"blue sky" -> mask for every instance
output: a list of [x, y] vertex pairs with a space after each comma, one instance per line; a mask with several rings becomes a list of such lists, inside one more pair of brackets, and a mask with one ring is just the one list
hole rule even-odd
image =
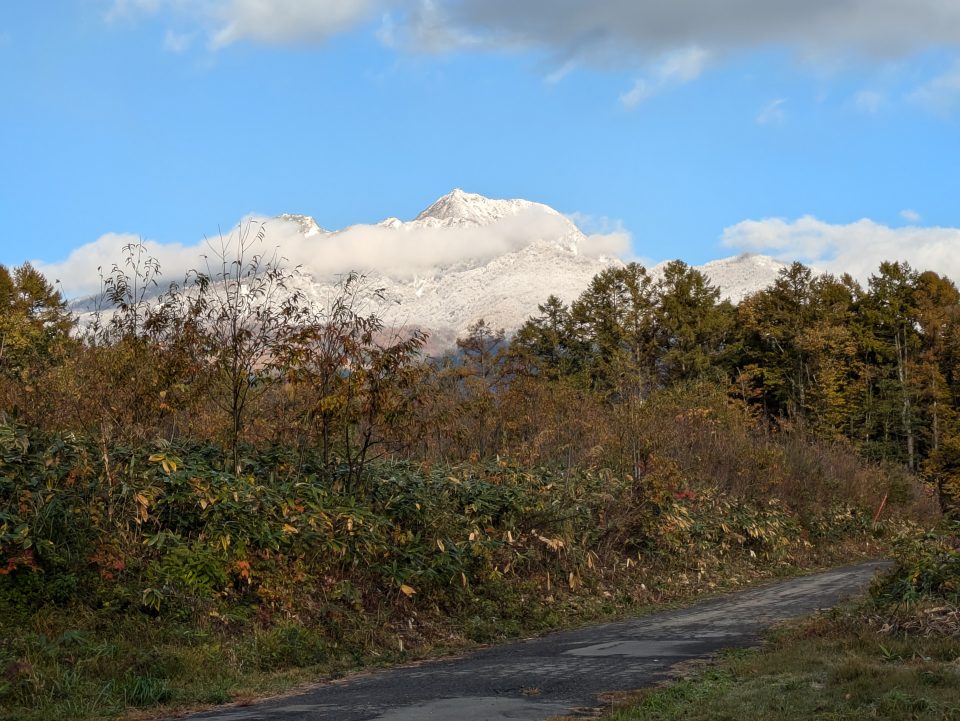
[[876, 247], [954, 272], [950, 253], [960, 256], [960, 209], [957, 192], [960, 145], [960, 11], [952, 0], [884, 0], [878, 13], [862, 0], [811, 1], [808, 12], [778, 0], [730, 0], [723, 24], [711, 17], [710, 0], [678, 0], [675, 14], [637, 0], [275, 0], [49, 0], [44, 3], [3, 0], [0, 4], [0, 135], [6, 172], [0, 177], [1, 263], [18, 264], [29, 259], [52, 265], [108, 233], [129, 233], [164, 243], [190, 243], [249, 214], [305, 213], [328, 229], [395, 216], [407, 219], [455, 186], [494, 197], [524, 197], [588, 219], [587, 226], [621, 227], [631, 234], [634, 255], [655, 260], [677, 257], [697, 263], [746, 249], [825, 262]]

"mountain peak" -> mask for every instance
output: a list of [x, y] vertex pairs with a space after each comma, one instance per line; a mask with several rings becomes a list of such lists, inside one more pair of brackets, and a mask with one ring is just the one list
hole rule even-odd
[[492, 199], [479, 194], [467, 192], [460, 188], [456, 188], [440, 198], [419, 214], [414, 222], [430, 225], [487, 225], [508, 216], [516, 215], [525, 210], [535, 208], [557, 214], [547, 206], [529, 201], [516, 199], [510, 200]]
[[309, 237], [328, 232], [320, 226], [313, 217], [308, 215], [284, 213], [278, 216], [278, 219], [285, 222], [294, 223], [304, 237]]

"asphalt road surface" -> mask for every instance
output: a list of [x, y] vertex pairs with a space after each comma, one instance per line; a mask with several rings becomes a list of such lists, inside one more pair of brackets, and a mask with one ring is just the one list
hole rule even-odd
[[661, 612], [632, 620], [592, 626], [484, 649], [467, 656], [358, 676], [244, 707], [227, 707], [188, 717], [193, 721], [537, 721], [560, 715], [593, 715], [599, 706], [598, 695], [604, 692], [632, 690], [648, 686], [668, 677], [670, 668], [679, 662], [703, 657], [721, 649], [755, 645], [763, 629], [771, 624], [826, 608], [864, 591], [883, 563], [867, 563], [794, 578], [704, 601], [683, 609]]

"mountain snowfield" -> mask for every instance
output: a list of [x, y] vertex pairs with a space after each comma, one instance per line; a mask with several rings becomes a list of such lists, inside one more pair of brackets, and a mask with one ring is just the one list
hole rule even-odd
[[[585, 290], [594, 276], [607, 268], [624, 266], [621, 256], [630, 253], [625, 234], [587, 235], [568, 217], [543, 204], [522, 200], [497, 200], [455, 189], [429, 206], [410, 222], [391, 217], [372, 225], [356, 225], [335, 231], [325, 230], [311, 216], [286, 214], [265, 220], [266, 242], [277, 246], [281, 255], [301, 269], [291, 285], [320, 306], [330, 303], [344, 274], [353, 270], [365, 275], [367, 289], [382, 289], [388, 302], [378, 310], [388, 328], [417, 327], [430, 333], [430, 350], [448, 349], [478, 319], [512, 334], [552, 293], [569, 304]], [[770, 284], [784, 264], [766, 256], [746, 254], [698, 266], [728, 298], [735, 301]], [[71, 305], [84, 318], [95, 305], [89, 296]], [[657, 278], [666, 262], [648, 269]]]
[[[526, 235], [510, 238], [509, 248], [488, 258], [486, 254], [418, 269], [414, 274], [378, 269], [366, 271], [370, 287], [383, 288], [390, 303], [385, 310], [385, 321], [392, 326], [415, 326], [429, 330], [436, 345], [449, 344], [480, 317], [492, 326], [514, 332], [551, 293], [569, 303], [578, 297], [598, 272], [610, 267], [624, 266], [624, 261], [611, 254], [597, 252], [593, 242], [568, 217], [545, 205], [524, 200], [497, 200], [456, 189], [431, 205], [410, 222], [391, 217], [371, 227], [390, 229], [400, 237], [426, 229], [441, 230], [452, 235], [501, 226], [510, 219], [536, 219], [530, 223], [516, 223], [515, 230]], [[724, 296], [735, 301], [770, 284], [784, 264], [766, 256], [744, 254], [699, 266], [722, 291]], [[307, 274], [297, 284], [306, 295], [321, 303], [335, 292], [336, 276], [321, 277]], [[294, 226], [306, 239], [327, 233], [332, 238], [363, 226], [332, 232], [323, 230], [311, 217], [286, 215], [275, 219]], [[656, 278], [665, 262], [649, 269]]]

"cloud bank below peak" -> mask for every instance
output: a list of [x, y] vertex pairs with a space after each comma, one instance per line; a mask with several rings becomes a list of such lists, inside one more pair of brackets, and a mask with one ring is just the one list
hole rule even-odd
[[917, 270], [933, 270], [960, 283], [960, 228], [911, 226], [894, 228], [865, 218], [849, 224], [831, 224], [808, 215], [794, 220], [775, 218], [743, 221], [725, 229], [722, 236], [723, 245], [730, 248], [774, 255], [785, 260], [801, 260], [833, 274], [848, 273], [863, 282], [877, 270], [882, 261], [906, 261]]
[[[587, 257], [625, 257], [630, 254], [631, 236], [618, 223], [607, 224], [583, 235], [568, 218], [543, 207], [534, 206], [484, 225], [429, 226], [416, 222], [402, 223], [398, 221], [375, 225], [355, 225], [336, 232], [306, 232], [296, 217], [266, 218], [251, 216], [223, 238], [230, 243], [239, 229], [249, 224], [265, 223], [266, 236], [260, 251], [269, 256], [275, 251], [288, 267], [297, 267], [315, 278], [327, 278], [352, 271], [383, 274], [397, 280], [434, 275], [444, 268], [480, 265], [500, 256], [520, 251], [538, 240], [553, 242]], [[132, 234], [109, 233], [72, 251], [66, 259], [53, 263], [33, 262], [49, 278], [59, 280], [68, 297], [81, 297], [97, 292], [100, 287], [100, 276], [122, 261], [124, 245], [138, 242], [139, 238]], [[221, 241], [216, 236], [190, 244], [143, 241], [149, 254], [159, 262], [164, 282], [179, 281], [191, 270], [205, 270], [207, 258], [214, 258]]]

